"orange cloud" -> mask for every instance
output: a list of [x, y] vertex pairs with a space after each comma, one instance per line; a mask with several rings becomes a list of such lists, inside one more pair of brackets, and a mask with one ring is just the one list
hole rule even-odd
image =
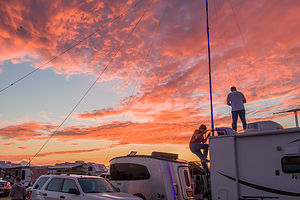
[[[4, 140], [9, 139], [15, 139], [19, 141], [26, 141], [42, 136], [45, 132], [48, 133], [48, 132], [53, 130], [54, 127], [50, 125], [46, 125], [40, 124], [36, 122], [30, 122], [26, 123], [18, 125], [11, 125], [0, 129], [0, 132], [1, 136]], [[13, 142], [6, 144], [9, 145], [14, 144]]]
[[[47, 156], [60, 154], [64, 155], [73, 154], [77, 154], [91, 152], [98, 151], [102, 149], [90, 149], [88, 150], [81, 150], [67, 151], [63, 151], [51, 152], [41, 153], [36, 156], [39, 157], [45, 157]], [[2, 160], [19, 161], [24, 159], [25, 158], [31, 158], [34, 156], [32, 155], [27, 154], [23, 154], [21, 155], [1, 155], [0, 158]]]
[[[54, 137], [64, 140], [79, 139], [83, 138], [141, 144], [187, 144], [191, 133], [202, 121], [209, 126], [210, 121], [206, 30], [205, 23], [205, 3], [195, 0], [171, 2], [167, 8], [167, 1], [155, 1], [133, 34], [119, 53], [101, 79], [101, 81], [118, 81], [121, 85], [111, 88], [119, 94], [124, 94], [124, 88], [135, 87], [131, 95], [126, 97], [117, 105], [107, 108], [102, 108], [76, 114], [81, 119], [130, 116], [130, 122], [115, 122], [108, 120], [107, 124], [93, 127], [68, 126], [58, 132]], [[211, 35], [213, 96], [216, 125], [231, 126], [230, 108], [226, 106], [226, 97], [231, 86], [234, 85], [245, 94], [248, 102], [247, 107], [248, 120], [253, 121], [259, 119], [272, 119], [274, 112], [296, 107], [300, 105], [300, 67], [300, 31], [298, 24], [300, 10], [299, 1], [282, 2], [258, 1], [231, 1], [232, 5], [227, 1], [212, 1], [210, 8], [210, 31]], [[66, 2], [49, 0], [41, 2], [15, 1], [1, 1], [0, 14], [3, 18], [0, 27], [0, 62], [8, 59], [15, 63], [24, 61], [26, 55], [33, 59], [48, 60], [71, 46], [96, 29], [106, 27], [51, 64], [56, 73], [63, 73], [69, 76], [73, 74], [89, 73], [96, 76], [100, 73], [133, 28], [148, 3], [143, 1], [136, 6], [136, 1], [78, 1]], [[1, 136], [5, 139], [14, 138], [18, 140], [45, 139], [45, 133], [51, 132], [53, 126], [31, 123], [5, 127], [0, 130]], [[127, 13], [114, 23], [106, 23], [123, 12]]]
[[2, 144], [8, 146], [16, 144], [13, 142], [8, 142], [10, 143], [6, 143]]
[[[106, 150], [109, 148], [113, 148], [117, 146], [121, 146], [126, 144], [124, 143], [118, 143], [111, 145], [108, 147], [101, 148], [87, 149], [79, 150], [61, 151], [56, 151], [40, 153], [35, 157], [46, 157], [54, 155], [62, 155], [79, 154], [83, 154], [85, 153], [94, 152]], [[34, 155], [26, 154], [22, 154], [20, 155], [0, 155], [0, 159], [2, 160], [19, 161], [24, 159], [25, 158], [32, 158], [33, 156]], [[25, 151], [26, 147], [18, 147], [20, 148]]]

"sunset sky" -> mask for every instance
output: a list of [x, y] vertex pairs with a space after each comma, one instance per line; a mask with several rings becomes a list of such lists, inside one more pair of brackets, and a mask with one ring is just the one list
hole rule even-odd
[[[131, 151], [136, 151], [140, 154], [149, 154], [153, 151], [177, 153], [181, 159], [192, 160], [198, 159], [189, 149], [188, 144], [192, 133], [203, 122], [210, 128], [210, 115], [205, 0], [44, 0], [0, 0], [0, 117], [0, 160], [18, 162], [32, 158], [59, 126], [58, 130], [31, 163], [38, 165], [51, 164], [59, 162], [72, 162], [79, 160], [108, 164], [110, 159], [117, 156], [127, 155]], [[246, 109], [247, 121], [273, 120], [288, 128], [296, 126], [293, 113], [274, 115], [272, 113], [300, 107], [300, 0], [209, 0], [209, 15], [212, 62], [212, 83], [215, 127], [231, 127], [231, 109], [226, 104], [226, 97], [233, 85], [245, 94], [247, 100]], [[46, 65], [43, 65], [56, 56], [58, 57]]]

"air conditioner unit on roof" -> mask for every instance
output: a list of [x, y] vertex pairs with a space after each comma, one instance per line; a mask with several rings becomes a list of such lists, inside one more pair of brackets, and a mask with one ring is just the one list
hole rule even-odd
[[261, 121], [250, 123], [247, 125], [247, 129], [260, 131], [273, 130], [279, 129], [283, 129], [283, 127], [278, 123], [273, 121], [267, 120], [269, 121]]

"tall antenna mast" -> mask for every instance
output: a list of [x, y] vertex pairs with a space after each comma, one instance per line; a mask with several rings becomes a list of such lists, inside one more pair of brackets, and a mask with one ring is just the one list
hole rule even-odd
[[206, 0], [206, 17], [207, 33], [208, 49], [208, 53], [209, 69], [209, 81], [210, 97], [210, 102], [211, 118], [211, 124], [212, 132], [212, 136], [214, 136], [214, 124], [213, 109], [212, 92], [211, 75], [211, 61], [210, 46], [209, 35], [209, 31], [208, 14], [208, 0]]

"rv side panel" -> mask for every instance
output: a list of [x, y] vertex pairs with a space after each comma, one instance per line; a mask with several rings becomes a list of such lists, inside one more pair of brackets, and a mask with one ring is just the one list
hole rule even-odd
[[[262, 132], [259, 134], [246, 133], [235, 136], [224, 136], [212, 137], [210, 141], [211, 163], [212, 195], [214, 199], [238, 199], [238, 197], [242, 199], [265, 198], [269, 198], [285, 200], [291, 200], [300, 199], [300, 194], [299, 190], [300, 186], [300, 170], [300, 129], [285, 129], [285, 130], [270, 132]], [[282, 163], [284, 161], [288, 162], [286, 166]], [[283, 167], [288, 167], [284, 172]], [[234, 170], [236, 165], [238, 170]]]
[[[219, 136], [218, 138], [215, 137], [210, 139], [210, 156], [211, 164], [210, 168], [211, 176], [212, 198], [220, 200], [230, 200], [237, 199], [238, 195], [237, 187], [236, 182], [229, 179], [225, 176], [236, 177], [235, 159], [234, 152], [234, 137]], [[222, 174], [227, 176], [220, 175]]]

